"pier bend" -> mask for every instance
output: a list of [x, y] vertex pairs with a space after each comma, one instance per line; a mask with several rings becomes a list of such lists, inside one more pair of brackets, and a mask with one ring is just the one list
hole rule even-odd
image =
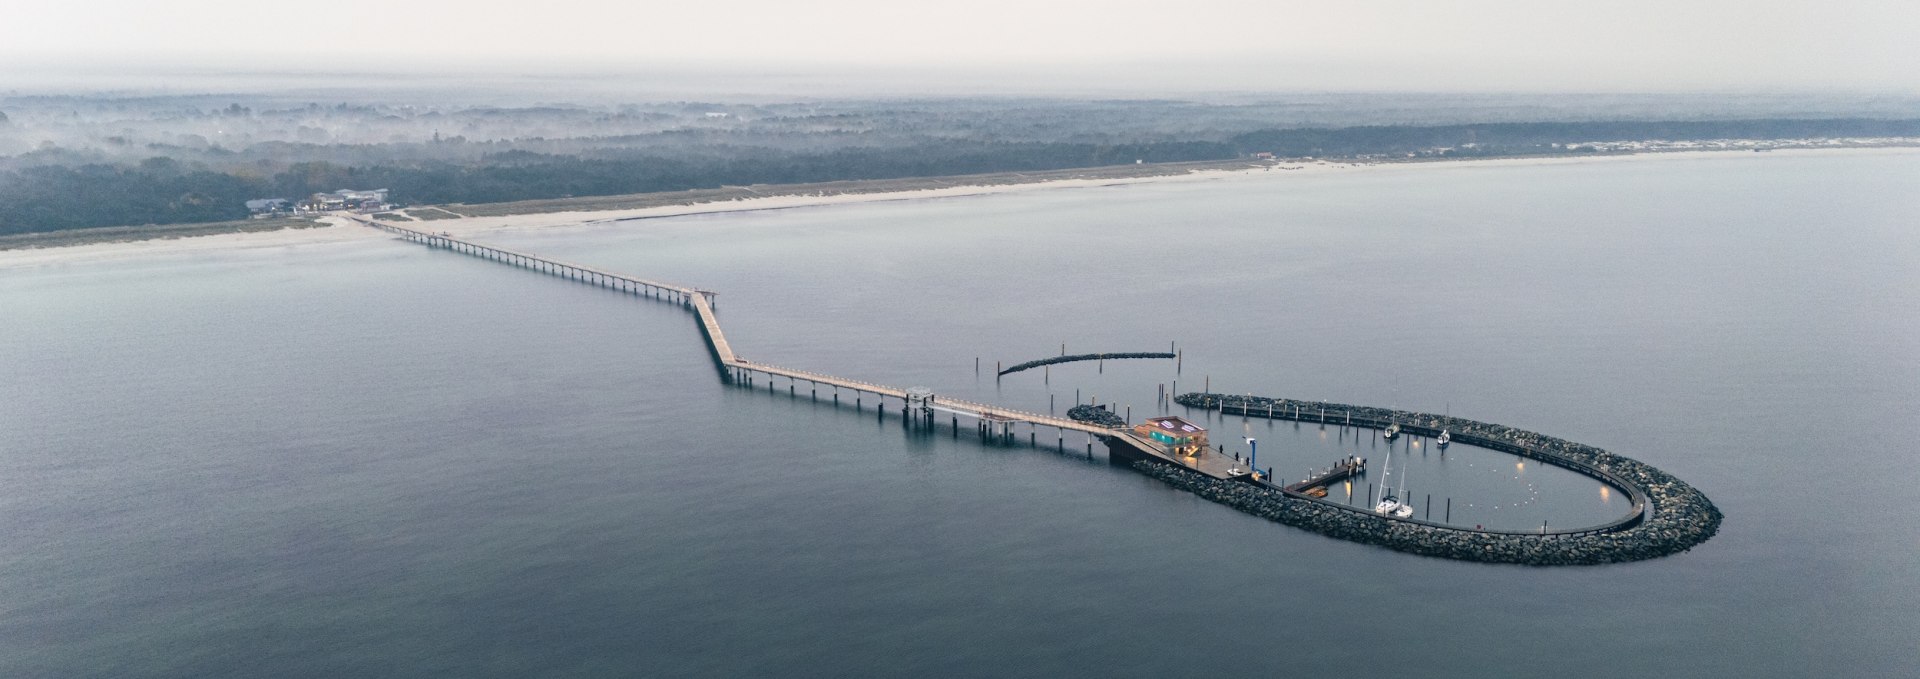
[[1532, 458], [1585, 473], [1630, 493], [1633, 512], [1606, 525], [1540, 532], [1477, 530], [1418, 520], [1392, 518], [1311, 497], [1304, 492], [1316, 481], [1323, 483], [1353, 470], [1337, 467], [1307, 482], [1284, 486], [1238, 459], [1216, 454], [1180, 455], [1122, 425], [1109, 426], [938, 396], [924, 388], [899, 388], [762, 363], [739, 356], [728, 342], [716, 317], [713, 291], [658, 282], [349, 214], [336, 214], [366, 226], [391, 232], [409, 241], [629, 294], [678, 304], [692, 313], [723, 382], [776, 393], [783, 380], [790, 396], [798, 397], [798, 383], [808, 383], [810, 399], [840, 402], [845, 391], [859, 410], [872, 396], [877, 417], [884, 418], [895, 401], [903, 425], [936, 427], [938, 413], [948, 415], [956, 437], [963, 417], [969, 418], [983, 441], [1017, 442], [1017, 426], [1026, 424], [1029, 445], [1041, 446], [1037, 431], [1045, 427], [1057, 434], [1056, 447], [1064, 451], [1067, 431], [1086, 434], [1089, 457], [1095, 437], [1107, 446], [1111, 462], [1124, 463], [1171, 485], [1255, 515], [1340, 538], [1425, 555], [1477, 561], [1548, 565], [1592, 564], [1650, 559], [1683, 551], [1713, 536], [1722, 517], [1718, 510], [1696, 489], [1648, 465], [1598, 449], [1530, 432], [1468, 420], [1356, 406], [1202, 393], [1179, 394], [1174, 402], [1234, 414], [1378, 428], [1397, 422], [1409, 433], [1431, 435], [1450, 427], [1455, 441]]
[[498, 247], [349, 214], [338, 215], [398, 235], [405, 240], [634, 295], [645, 296], [678, 304], [692, 312], [723, 382], [775, 391], [782, 381], [789, 395], [799, 396], [796, 386], [803, 381], [809, 385], [809, 398], [832, 398], [835, 403], [850, 397], [856, 408], [864, 408], [869, 397], [882, 418], [895, 401], [904, 420], [931, 426], [936, 423], [936, 413], [948, 415], [957, 432], [960, 417], [972, 419], [981, 437], [1012, 442], [1017, 436], [1017, 425], [1026, 425], [1029, 443], [1039, 445], [1037, 430], [1048, 427], [1057, 434], [1056, 445], [1064, 450], [1066, 431], [1086, 434], [1089, 454], [1094, 438], [1130, 440], [1133, 446], [1153, 446], [1122, 427], [1109, 427], [1071, 419], [938, 396], [927, 390], [889, 386], [757, 362], [738, 355], [725, 336], [714, 309], [715, 292], [638, 278], [538, 255]]

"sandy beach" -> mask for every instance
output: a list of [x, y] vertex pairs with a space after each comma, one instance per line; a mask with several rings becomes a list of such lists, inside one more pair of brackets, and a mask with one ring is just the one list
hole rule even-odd
[[[1253, 184], [1283, 181], [1309, 175], [1374, 172], [1427, 172], [1466, 168], [1564, 165], [1629, 162], [1682, 162], [1704, 158], [1750, 157], [1759, 160], [1771, 155], [1896, 154], [1920, 153], [1920, 148], [1908, 147], [1783, 149], [1760, 153], [1725, 150], [1681, 151], [1591, 156], [1569, 156], [1369, 163], [1334, 161], [1282, 162], [1274, 165], [1230, 170], [1201, 170], [1182, 174], [1140, 177], [1065, 179], [1013, 184], [967, 185], [921, 190], [825, 195], [780, 195], [713, 202], [619, 210], [571, 211], [402, 222], [409, 227], [483, 240], [489, 233], [555, 228], [626, 221], [633, 228], [645, 228], [647, 218], [854, 204], [885, 201], [952, 198], [1071, 188], [1171, 182], [1231, 181]], [[26, 249], [0, 251], [0, 269], [74, 264], [158, 257], [188, 256], [208, 252], [260, 248], [285, 248], [393, 238], [391, 234], [356, 224], [344, 218], [328, 217], [326, 227]]]

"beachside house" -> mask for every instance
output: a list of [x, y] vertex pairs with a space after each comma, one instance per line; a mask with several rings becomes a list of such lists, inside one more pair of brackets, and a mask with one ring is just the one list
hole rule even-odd
[[247, 200], [245, 204], [252, 218], [266, 218], [288, 214], [293, 211], [293, 203], [286, 199], [275, 198], [271, 199], [265, 199]]
[[341, 210], [348, 210], [364, 213], [377, 212], [391, 209], [391, 205], [387, 200], [388, 189], [362, 190], [343, 189], [330, 193], [316, 193], [298, 206], [300, 212], [323, 212]]

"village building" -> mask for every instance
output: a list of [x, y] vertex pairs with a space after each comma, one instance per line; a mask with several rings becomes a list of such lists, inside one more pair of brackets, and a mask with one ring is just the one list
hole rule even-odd
[[377, 212], [391, 209], [392, 205], [387, 200], [388, 189], [364, 190], [342, 189], [331, 193], [317, 193], [297, 206], [298, 212], [311, 213], [345, 210], [363, 213]]
[[1152, 417], [1134, 427], [1136, 434], [1154, 441], [1166, 447], [1172, 453], [1186, 455], [1194, 455], [1204, 451], [1208, 447], [1207, 430], [1178, 416]]
[[245, 204], [252, 218], [265, 218], [289, 214], [295, 210], [291, 201], [279, 198], [272, 199], [265, 199], [247, 200]]

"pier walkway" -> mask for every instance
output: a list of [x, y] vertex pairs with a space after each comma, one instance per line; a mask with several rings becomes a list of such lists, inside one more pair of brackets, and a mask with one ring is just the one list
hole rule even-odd
[[1184, 463], [1164, 453], [1159, 446], [1137, 436], [1124, 426], [1110, 427], [1059, 417], [927, 394], [918, 396], [911, 390], [752, 361], [738, 355], [726, 337], [714, 310], [714, 292], [625, 275], [520, 251], [498, 247], [351, 214], [337, 214], [361, 224], [393, 233], [406, 240], [619, 291], [680, 304], [696, 315], [701, 332], [724, 380], [756, 389], [762, 381], [771, 392], [779, 379], [787, 382], [789, 394], [796, 396], [798, 383], [808, 383], [810, 397], [818, 399], [825, 387], [837, 404], [843, 391], [852, 394], [856, 407], [864, 407], [865, 396], [872, 396], [883, 415], [890, 399], [899, 401], [901, 413], [932, 425], [935, 411], [949, 414], [958, 428], [958, 416], [973, 419], [982, 433], [1012, 439], [1015, 424], [1028, 424], [1029, 441], [1037, 444], [1037, 428], [1055, 428], [1061, 446], [1067, 430], [1086, 434], [1103, 438], [1111, 447], [1120, 444], [1220, 479], [1236, 477], [1234, 465], [1209, 459], [1205, 465], [1191, 461]]
[[1221, 413], [1377, 429], [1397, 424], [1411, 436], [1432, 436], [1448, 430], [1456, 442], [1532, 458], [1580, 472], [1628, 492], [1632, 511], [1608, 524], [1571, 529], [1527, 531], [1469, 529], [1420, 519], [1384, 517], [1369, 509], [1350, 507], [1307, 494], [1315, 487], [1343, 480], [1364, 467], [1366, 461], [1353, 458], [1287, 486], [1222, 449], [1181, 456], [1121, 425], [1106, 426], [938, 396], [922, 387], [903, 389], [751, 361], [738, 355], [725, 337], [714, 310], [714, 292], [629, 276], [380, 221], [359, 215], [333, 214], [419, 243], [630, 294], [677, 303], [693, 313], [723, 382], [753, 389], [763, 380], [771, 393], [782, 379], [796, 398], [799, 382], [809, 383], [809, 397], [819, 401], [824, 386], [837, 406], [843, 391], [853, 392], [855, 409], [863, 409], [865, 396], [873, 396], [877, 415], [884, 420], [892, 398], [899, 402], [902, 425], [936, 427], [936, 412], [949, 414], [956, 437], [961, 415], [973, 419], [983, 440], [1016, 441], [1015, 426], [1027, 424], [1030, 444], [1038, 445], [1037, 429], [1055, 428], [1062, 451], [1067, 430], [1086, 433], [1089, 458], [1095, 436], [1107, 445], [1111, 462], [1156, 462], [1134, 465], [1143, 473], [1248, 513], [1333, 536], [1410, 552], [1464, 560], [1545, 565], [1608, 563], [1653, 558], [1683, 551], [1715, 534], [1722, 514], [1697, 490], [1653, 467], [1599, 449], [1512, 428], [1456, 418], [1356, 406], [1204, 393], [1175, 395], [1172, 401]]

